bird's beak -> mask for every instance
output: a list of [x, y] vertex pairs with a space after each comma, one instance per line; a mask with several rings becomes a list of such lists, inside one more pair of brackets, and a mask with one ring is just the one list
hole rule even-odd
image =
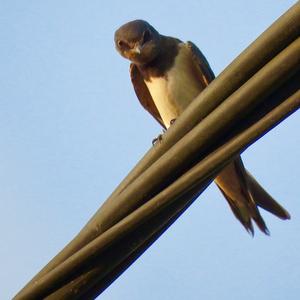
[[135, 54], [140, 54], [141, 52], [141, 46], [137, 43], [132, 50], [132, 52], [137, 53]]

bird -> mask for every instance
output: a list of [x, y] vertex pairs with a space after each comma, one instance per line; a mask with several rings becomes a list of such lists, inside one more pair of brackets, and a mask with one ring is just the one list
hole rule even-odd
[[[116, 49], [122, 56], [130, 61], [130, 76], [137, 97], [142, 105], [166, 131], [192, 101], [214, 80], [215, 76], [206, 58], [196, 45], [189, 41], [183, 43], [180, 39], [160, 34], [155, 28], [146, 21], [138, 19], [126, 23], [115, 31], [114, 40]], [[290, 219], [289, 213], [266, 192], [249, 172], [245, 168], [241, 157], [237, 156], [217, 175], [214, 181], [227, 201], [234, 215], [253, 237], [254, 233], [253, 221], [262, 232], [269, 235], [269, 231], [261, 215], [258, 207], [262, 208], [283, 220]]]

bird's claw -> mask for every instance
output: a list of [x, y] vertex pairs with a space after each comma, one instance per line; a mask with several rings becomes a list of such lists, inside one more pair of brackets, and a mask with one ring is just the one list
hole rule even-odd
[[157, 137], [152, 140], [152, 145], [154, 146], [156, 144], [161, 142], [163, 137], [163, 134], [159, 134]]
[[176, 120], [176, 118], [172, 119], [170, 122], [170, 126], [174, 124]]

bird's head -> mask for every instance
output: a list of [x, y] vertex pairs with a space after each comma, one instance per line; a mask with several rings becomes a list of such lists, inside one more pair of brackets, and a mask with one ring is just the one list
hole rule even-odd
[[134, 63], [134, 64], [141, 65], [147, 64], [155, 59], [159, 53], [160, 45], [160, 35], [150, 24], [145, 21], [141, 20], [135, 20], [125, 24], [118, 29], [115, 33], [114, 39], [116, 48], [119, 53], [124, 57], [128, 59]]

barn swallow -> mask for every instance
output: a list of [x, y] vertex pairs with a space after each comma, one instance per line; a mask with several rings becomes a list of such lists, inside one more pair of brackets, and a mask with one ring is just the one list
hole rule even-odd
[[[185, 109], [208, 85], [215, 77], [213, 72], [202, 52], [191, 42], [183, 42], [176, 38], [162, 35], [144, 20], [134, 20], [123, 25], [116, 32], [114, 37], [116, 49], [122, 56], [131, 61], [130, 68], [130, 75], [136, 95], [143, 107], [160, 123], [163, 128], [168, 129], [172, 123]], [[283, 219], [290, 219], [289, 213], [268, 194], [245, 168], [239, 155], [222, 170], [214, 180], [224, 196], [234, 214], [249, 233], [254, 234], [252, 221], [254, 221], [262, 232], [269, 235], [269, 231], [258, 209], [260, 207]]]

